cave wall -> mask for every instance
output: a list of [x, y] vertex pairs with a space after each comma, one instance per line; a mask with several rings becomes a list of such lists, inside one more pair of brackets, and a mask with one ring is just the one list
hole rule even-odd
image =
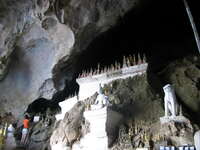
[[[44, 0], [46, 1], [38, 0], [29, 1], [23, 0], [10, 0], [6, 1], [0, 0], [0, 29], [1, 33], [0, 40], [0, 94], [1, 112], [9, 111], [11, 110], [16, 115], [22, 115], [28, 105], [37, 98], [40, 97], [51, 99], [52, 95], [58, 90], [62, 90], [65, 86], [65, 80], [69, 81], [73, 79], [75, 68], [73, 66], [77, 60], [75, 58], [91, 41], [95, 37], [100, 33], [105, 31], [117, 23], [118, 19], [121, 17], [133, 7], [137, 1], [127, 0], [126, 1], [122, 0], [102, 1], [98, 0], [94, 1], [80, 1], [72, 0], [59, 2], [58, 7], [56, 2], [52, 4], [52, 1]], [[65, 13], [64, 18], [64, 24], [60, 23], [59, 9], [64, 9]]]
[[[9, 2], [5, 2], [6, 7], [12, 7], [8, 11], [8, 15], [4, 14], [7, 12], [2, 12], [5, 16], [2, 20], [2, 24], [1, 25], [4, 32], [8, 30], [7, 37], [3, 36], [2, 37], [9, 40], [7, 45], [4, 44], [7, 42], [2, 42], [1, 58], [5, 58], [9, 62], [7, 66], [3, 64], [3, 70], [5, 67], [5, 71], [1, 70], [1, 74], [2, 80], [0, 84], [1, 93], [0, 95], [1, 111], [8, 111], [12, 110], [15, 115], [22, 115], [28, 105], [35, 99], [39, 97], [51, 98], [55, 91], [54, 85], [52, 79], [52, 70], [58, 61], [63, 57], [70, 55], [72, 47], [75, 41], [73, 33], [69, 27], [65, 25], [60, 23], [54, 15], [46, 17], [41, 20], [38, 17], [38, 12], [34, 8], [35, 4], [30, 1], [26, 1], [23, 5], [23, 1], [17, 1], [11, 2], [7, 1]], [[10, 20], [13, 19], [13, 21], [6, 24], [5, 22]], [[48, 8], [44, 9], [44, 13], [45, 12]], [[11, 9], [15, 9], [15, 11], [11, 11]], [[6, 75], [6, 70], [8, 70]], [[6, 46], [9, 45], [10, 47]]]

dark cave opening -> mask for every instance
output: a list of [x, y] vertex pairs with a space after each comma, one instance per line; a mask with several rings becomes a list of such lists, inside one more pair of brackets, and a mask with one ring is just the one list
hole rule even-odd
[[45, 115], [48, 108], [50, 110], [52, 114], [56, 114], [60, 112], [61, 110], [60, 105], [59, 107], [58, 103], [56, 103], [53, 101], [43, 98], [39, 98], [35, 100], [30, 104], [29, 104], [25, 112], [29, 114], [32, 117], [36, 115]]
[[[91, 68], [97, 68], [97, 64], [100, 63], [102, 67], [109, 66], [117, 61], [122, 63], [123, 56], [127, 56], [130, 54], [145, 54], [151, 70], [156, 71], [163, 67], [167, 63], [174, 60], [188, 55], [193, 54], [198, 52], [194, 38], [193, 32], [182, 0], [169, 1], [161, 1], [157, 0], [153, 1], [144, 7], [139, 10], [134, 10], [134, 9], [127, 13], [124, 17], [119, 19], [118, 24], [109, 30], [103, 33], [96, 38], [91, 43], [82, 53], [79, 57], [77, 64], [76, 70], [76, 76], [84, 70], [88, 70]], [[197, 19], [198, 13], [195, 7], [195, 2], [190, 2], [191, 9], [198, 29], [199, 28], [200, 22], [196, 21]]]

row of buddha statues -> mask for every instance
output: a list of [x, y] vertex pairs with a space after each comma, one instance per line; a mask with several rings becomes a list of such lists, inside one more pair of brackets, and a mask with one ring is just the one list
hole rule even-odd
[[109, 72], [111, 72], [122, 69], [123, 68], [129, 67], [142, 64], [146, 63], [146, 57], [145, 55], [141, 56], [142, 55], [138, 54], [137, 57], [135, 55], [123, 56], [123, 64], [120, 63], [116, 61], [115, 63], [110, 66], [107, 66], [101, 67], [100, 63], [98, 63], [97, 68], [98, 69], [92, 69], [92, 68], [89, 70], [85, 70], [80, 74], [79, 74], [78, 78], [83, 78], [89, 76], [101, 74]]

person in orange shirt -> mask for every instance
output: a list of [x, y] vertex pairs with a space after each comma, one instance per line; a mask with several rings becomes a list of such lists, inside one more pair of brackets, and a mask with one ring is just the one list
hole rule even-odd
[[22, 136], [21, 141], [21, 145], [25, 145], [26, 144], [27, 134], [28, 136], [29, 123], [29, 119], [28, 115], [26, 115], [24, 116], [23, 125]]

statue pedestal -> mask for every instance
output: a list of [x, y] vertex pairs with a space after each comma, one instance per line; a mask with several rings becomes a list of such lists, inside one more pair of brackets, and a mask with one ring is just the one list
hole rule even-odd
[[91, 111], [86, 111], [84, 112], [84, 116], [87, 121], [89, 121], [90, 125], [90, 129], [89, 133], [88, 133], [82, 138], [81, 139], [79, 143], [76, 143], [74, 144], [72, 149], [75, 150], [107, 150], [107, 137], [105, 129], [105, 126], [107, 114], [107, 109], [106, 107], [99, 109], [101, 108], [93, 108], [93, 106]]

